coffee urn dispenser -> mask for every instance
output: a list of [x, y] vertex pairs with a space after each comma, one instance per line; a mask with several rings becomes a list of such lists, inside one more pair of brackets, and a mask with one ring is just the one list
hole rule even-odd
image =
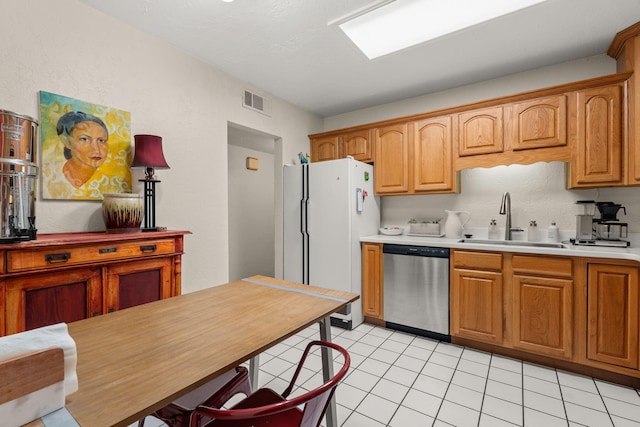
[[36, 239], [35, 212], [37, 165], [36, 151], [38, 123], [31, 117], [14, 113], [6, 110], [0, 110], [0, 243], [15, 242]]

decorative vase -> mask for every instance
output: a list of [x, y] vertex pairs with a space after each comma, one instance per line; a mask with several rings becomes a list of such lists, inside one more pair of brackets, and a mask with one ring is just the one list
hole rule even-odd
[[[470, 219], [470, 213], [466, 211], [454, 211], [444, 210], [448, 215], [447, 219], [445, 223], [445, 237], [450, 238], [461, 238], [464, 226]], [[466, 216], [466, 219], [463, 221], [461, 220], [461, 216]]]
[[140, 194], [120, 193], [103, 194], [102, 213], [106, 227], [107, 233], [132, 233], [140, 231], [140, 225], [142, 221], [144, 210], [143, 198]]

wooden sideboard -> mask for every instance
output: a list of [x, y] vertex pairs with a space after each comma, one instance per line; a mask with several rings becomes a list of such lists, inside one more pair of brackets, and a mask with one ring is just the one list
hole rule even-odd
[[0, 245], [0, 336], [11, 334], [60, 322], [71, 322], [181, 294], [181, 259], [184, 249], [184, 236], [189, 231], [160, 231], [123, 234], [108, 234], [103, 232], [81, 233], [41, 234], [33, 241]]

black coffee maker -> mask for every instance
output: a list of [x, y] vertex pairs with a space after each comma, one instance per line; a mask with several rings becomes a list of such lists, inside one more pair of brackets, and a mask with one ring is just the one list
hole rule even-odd
[[617, 217], [618, 213], [621, 209], [626, 216], [626, 208], [613, 202], [596, 202], [596, 207], [600, 213], [600, 218], [595, 218], [593, 221], [593, 229], [596, 240], [613, 241], [618, 241], [626, 243], [626, 247], [629, 243], [624, 240], [628, 235], [628, 224], [619, 221]]

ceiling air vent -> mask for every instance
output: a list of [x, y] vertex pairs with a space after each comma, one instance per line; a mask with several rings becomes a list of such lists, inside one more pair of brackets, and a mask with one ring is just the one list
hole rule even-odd
[[262, 96], [247, 90], [244, 90], [243, 97], [243, 106], [266, 115], [270, 116], [270, 99], [266, 98]]

